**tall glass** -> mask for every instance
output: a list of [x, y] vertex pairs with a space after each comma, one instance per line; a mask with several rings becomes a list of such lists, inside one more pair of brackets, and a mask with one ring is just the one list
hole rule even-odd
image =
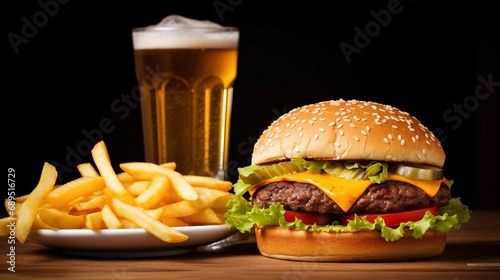
[[166, 17], [158, 25], [132, 29], [136, 75], [141, 91], [142, 120], [146, 161], [157, 163], [176, 162], [176, 170], [185, 175], [199, 175], [227, 179], [227, 165], [233, 90], [233, 86], [237, 72], [237, 65], [239, 30], [233, 27], [223, 27], [211, 22], [194, 20], [175, 15]]

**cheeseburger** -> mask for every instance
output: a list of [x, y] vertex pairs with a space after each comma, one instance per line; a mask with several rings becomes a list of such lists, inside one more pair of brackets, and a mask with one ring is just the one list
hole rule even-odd
[[429, 129], [408, 113], [391, 106], [368, 101], [348, 100], [331, 100], [308, 105], [294, 109], [274, 121], [261, 135], [255, 144], [250, 166], [239, 168], [238, 182], [232, 186], [237, 198], [228, 202], [228, 210], [225, 217], [229, 227], [255, 235], [258, 248], [262, 255], [273, 258], [290, 260], [343, 262], [354, 261], [397, 261], [428, 258], [442, 254], [446, 244], [447, 233], [458, 228], [470, 219], [470, 210], [456, 198], [452, 198], [450, 189], [453, 182], [445, 177], [442, 170], [445, 160], [445, 153], [440, 143]]

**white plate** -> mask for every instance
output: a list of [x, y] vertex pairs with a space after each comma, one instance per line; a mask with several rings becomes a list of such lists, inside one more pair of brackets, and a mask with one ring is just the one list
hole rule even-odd
[[96, 231], [85, 229], [66, 229], [54, 230], [46, 229], [32, 230], [28, 238], [38, 244], [53, 248], [68, 254], [89, 257], [122, 258], [165, 256], [183, 254], [195, 251], [197, 247], [209, 244], [225, 238], [234, 233], [234, 231], [229, 230], [226, 224], [220, 225], [175, 227], [173, 228], [189, 236], [188, 240], [180, 243], [167, 243], [150, 234], [143, 229], [107, 229]]

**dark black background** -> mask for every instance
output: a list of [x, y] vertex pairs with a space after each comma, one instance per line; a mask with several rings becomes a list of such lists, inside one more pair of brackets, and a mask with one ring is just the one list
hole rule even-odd
[[[240, 41], [238, 75], [235, 85], [230, 153], [230, 180], [236, 181], [236, 167], [249, 165], [253, 143], [259, 134], [271, 121], [292, 108], [328, 99], [364, 99], [390, 104], [413, 114], [434, 131], [440, 131], [440, 138], [446, 153], [445, 176], [455, 181], [452, 192], [472, 208], [498, 208], [499, 185], [496, 177], [499, 148], [493, 137], [499, 128], [497, 108], [499, 104], [500, 86], [480, 87], [481, 101], [475, 96], [475, 89], [482, 85], [478, 77], [500, 82], [498, 9], [491, 2], [479, 1], [420, 1], [416, 0], [352, 1], [212, 1], [82, 1], [44, 0], [40, 1], [12, 1], [2, 3], [3, 54], [4, 138], [7, 168], [16, 169], [16, 196], [28, 193], [36, 186], [44, 162], [59, 163], [69, 169], [60, 172], [60, 183], [78, 176], [75, 163], [92, 162], [88, 147], [102, 134], [113, 163], [144, 161], [140, 114], [140, 110], [133, 102], [126, 106], [130, 110], [125, 114], [111, 109], [112, 104], [125, 105], [122, 97], [130, 97], [136, 88], [131, 37], [131, 28], [156, 23], [170, 13], [240, 27]], [[387, 10], [390, 3], [399, 5], [399, 12], [392, 14], [389, 23], [372, 30], [372, 37], [352, 56], [349, 64], [339, 45], [343, 42], [354, 46], [355, 26], [362, 30], [376, 22], [372, 13]], [[100, 129], [100, 121], [111, 119], [113, 131]], [[24, 37], [23, 43], [13, 43], [12, 38]], [[50, 12], [43, 8], [44, 3], [51, 3]], [[458, 105], [464, 109], [462, 113], [455, 112]]]

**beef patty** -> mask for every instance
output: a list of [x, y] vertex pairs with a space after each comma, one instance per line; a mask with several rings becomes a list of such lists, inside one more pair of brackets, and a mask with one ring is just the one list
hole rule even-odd
[[423, 190], [408, 183], [397, 181], [386, 181], [380, 184], [371, 184], [347, 212], [345, 212], [330, 198], [315, 186], [306, 183], [283, 181], [279, 182], [273, 182], [265, 186], [260, 188], [253, 194], [252, 203], [261, 208], [268, 208], [274, 201], [283, 204], [286, 210], [319, 213], [346, 214], [347, 213], [386, 213], [406, 211], [433, 206], [441, 207], [447, 204], [451, 198], [451, 193], [450, 189], [446, 184], [442, 183], [436, 195], [430, 198]]

